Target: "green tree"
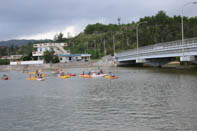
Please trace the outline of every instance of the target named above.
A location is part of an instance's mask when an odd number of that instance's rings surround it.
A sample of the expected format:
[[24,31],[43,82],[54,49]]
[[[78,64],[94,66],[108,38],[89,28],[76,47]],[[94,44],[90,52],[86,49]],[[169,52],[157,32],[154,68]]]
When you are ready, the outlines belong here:
[[64,36],[62,32],[60,32],[60,33],[55,35],[54,37],[54,41],[57,42],[63,42],[67,40],[62,36]]
[[58,63],[59,61],[59,59],[57,55],[54,54],[56,53],[52,50],[53,51],[45,51],[44,54],[44,61],[47,63]]
[[0,65],[7,65],[11,62],[9,60],[5,59],[0,59]]
[[0,47],[0,56],[4,56],[8,55],[8,47],[4,46],[6,47]]
[[31,51],[28,55],[24,56],[21,57],[21,60],[26,61],[32,60],[33,59]]

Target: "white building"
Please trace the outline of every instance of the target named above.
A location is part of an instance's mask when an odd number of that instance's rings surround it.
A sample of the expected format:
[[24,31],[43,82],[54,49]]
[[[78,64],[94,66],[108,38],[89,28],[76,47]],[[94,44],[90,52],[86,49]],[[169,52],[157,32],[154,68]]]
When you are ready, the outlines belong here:
[[70,51],[68,50],[66,50],[63,48],[69,45],[66,43],[39,43],[41,44],[36,44],[32,45],[34,46],[35,49],[36,47],[36,51],[32,52],[32,56],[36,56],[39,58],[37,59],[42,59],[43,55],[44,57],[44,52],[48,50],[48,51],[52,50],[56,52],[54,53],[58,55],[61,54],[70,54]]
[[61,63],[69,62],[74,61],[90,61],[91,54],[59,54],[58,56],[60,60]]
[[41,43],[39,44],[34,44],[34,48],[36,48],[36,51],[32,52],[32,56],[37,56],[38,58],[38,60],[42,60],[44,55],[44,52],[48,50],[48,51],[52,50],[56,52],[55,53],[59,58],[60,62],[63,63],[73,61],[89,61],[90,59],[91,54],[70,54],[70,51],[68,50],[66,50],[63,48],[69,45],[66,43]]

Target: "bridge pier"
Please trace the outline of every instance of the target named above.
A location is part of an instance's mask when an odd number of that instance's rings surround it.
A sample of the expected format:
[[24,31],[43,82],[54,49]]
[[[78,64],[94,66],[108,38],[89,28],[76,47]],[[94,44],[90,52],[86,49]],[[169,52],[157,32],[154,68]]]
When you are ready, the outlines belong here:
[[145,59],[137,58],[136,61],[136,63],[146,63],[148,61]]
[[116,65],[121,66],[143,66],[143,63],[136,63],[136,61],[132,60],[134,61],[128,61],[118,62],[118,64]]
[[195,56],[181,56],[180,59],[181,62],[191,62],[196,60]]

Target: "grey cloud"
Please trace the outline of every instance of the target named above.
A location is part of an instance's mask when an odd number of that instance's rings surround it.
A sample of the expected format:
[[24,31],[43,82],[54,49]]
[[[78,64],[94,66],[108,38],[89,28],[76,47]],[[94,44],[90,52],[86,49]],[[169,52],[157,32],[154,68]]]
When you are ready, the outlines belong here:
[[[139,1],[131,0],[70,0],[56,0],[58,1],[50,0],[7,0],[5,1],[0,1],[0,40],[11,39],[19,37],[25,35],[32,35],[51,31],[56,30],[61,30],[61,29],[71,25],[78,25],[78,27],[84,28],[87,24],[91,23],[95,23],[102,19],[108,22],[113,23],[117,22],[117,17],[121,17],[121,22],[127,22],[137,20],[141,17],[154,15],[160,10],[164,10],[169,15],[180,15],[181,6],[185,3],[190,2],[190,0],[184,0],[177,2],[177,0],[137,0]],[[197,11],[197,5],[193,6],[189,5],[184,11],[186,16],[195,16]]]

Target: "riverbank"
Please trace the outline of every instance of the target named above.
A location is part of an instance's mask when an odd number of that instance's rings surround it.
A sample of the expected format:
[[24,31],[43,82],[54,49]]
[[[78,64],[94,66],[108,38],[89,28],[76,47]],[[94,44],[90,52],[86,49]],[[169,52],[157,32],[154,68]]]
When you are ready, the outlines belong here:
[[110,67],[117,66],[114,63],[114,58],[111,56],[106,56],[101,59],[99,60],[93,60],[86,62],[73,62],[63,63],[51,64],[47,64],[31,65],[4,65],[0,66],[0,70],[17,70],[28,69],[32,70],[39,69],[55,69],[59,68],[63,69],[68,68],[79,68],[96,67]]
[[18,70],[27,69],[31,70],[40,69],[52,69],[63,68],[61,69],[68,68],[77,68],[81,67],[81,68],[85,67],[92,66],[94,62],[92,61],[88,62],[72,62],[66,63],[50,64],[46,64],[30,65],[6,65],[0,66],[0,70]]
[[[59,68],[63,69],[70,68],[78,68],[101,67],[113,67],[117,66],[117,62],[115,60],[113,56],[106,56],[98,60],[93,60],[86,62],[70,62],[66,63],[48,64],[30,65],[2,65],[0,66],[0,70],[17,70],[28,69],[32,70],[41,69],[45,70],[49,69],[55,69]],[[181,62],[175,61],[162,66],[162,68],[181,68],[185,69],[190,68],[196,68],[197,66],[195,65],[193,65],[187,64],[183,65],[179,63]],[[141,67],[149,67],[151,66],[145,65]]]

